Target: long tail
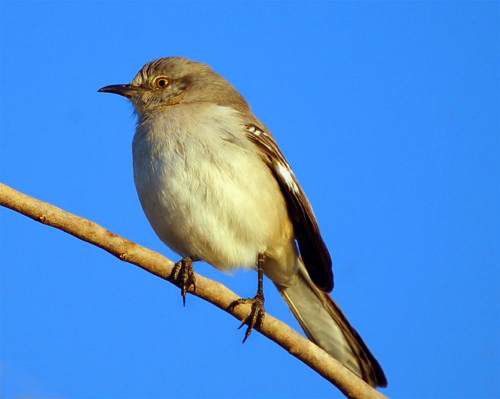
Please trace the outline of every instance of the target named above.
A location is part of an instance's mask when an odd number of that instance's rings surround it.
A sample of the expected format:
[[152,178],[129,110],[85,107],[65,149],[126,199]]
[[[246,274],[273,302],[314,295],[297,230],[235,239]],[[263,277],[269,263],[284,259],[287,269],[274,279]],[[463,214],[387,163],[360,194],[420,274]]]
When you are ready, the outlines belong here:
[[301,265],[298,279],[295,284],[289,287],[278,287],[281,293],[309,339],[329,353],[336,359],[372,386],[387,387],[387,380],[381,367],[357,332],[350,324],[340,309],[328,294],[318,289],[308,276],[305,266]]

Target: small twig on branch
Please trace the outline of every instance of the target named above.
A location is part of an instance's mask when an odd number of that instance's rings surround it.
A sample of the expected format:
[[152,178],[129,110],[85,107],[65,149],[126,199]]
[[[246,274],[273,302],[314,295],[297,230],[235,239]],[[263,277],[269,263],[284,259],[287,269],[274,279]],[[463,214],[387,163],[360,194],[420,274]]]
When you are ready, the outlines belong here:
[[[89,220],[77,216],[54,206],[31,197],[0,183],[0,205],[11,209],[44,224],[54,227],[101,248],[122,260],[136,265],[145,270],[161,278],[171,282],[170,276],[173,266],[173,262],[160,254],[137,244],[116,234]],[[382,399],[386,397],[370,386],[313,343],[296,332],[286,324],[267,313],[259,330],[264,335],[279,345],[332,383],[349,398],[375,398]],[[250,309],[249,305],[239,306],[228,312],[229,305],[238,298],[236,294],[223,285],[217,282],[196,274],[196,293],[191,293],[213,304],[241,320],[247,315]]]

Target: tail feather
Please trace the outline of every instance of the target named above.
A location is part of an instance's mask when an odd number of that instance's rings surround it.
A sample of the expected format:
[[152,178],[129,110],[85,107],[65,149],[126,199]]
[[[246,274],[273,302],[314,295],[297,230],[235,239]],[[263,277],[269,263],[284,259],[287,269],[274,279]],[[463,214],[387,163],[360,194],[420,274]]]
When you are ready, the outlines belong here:
[[340,362],[372,386],[387,387],[387,380],[381,367],[357,332],[350,324],[338,306],[329,295],[316,287],[309,277],[303,265],[301,265],[298,279],[292,286],[286,287],[277,286],[278,288],[309,339],[329,353]]

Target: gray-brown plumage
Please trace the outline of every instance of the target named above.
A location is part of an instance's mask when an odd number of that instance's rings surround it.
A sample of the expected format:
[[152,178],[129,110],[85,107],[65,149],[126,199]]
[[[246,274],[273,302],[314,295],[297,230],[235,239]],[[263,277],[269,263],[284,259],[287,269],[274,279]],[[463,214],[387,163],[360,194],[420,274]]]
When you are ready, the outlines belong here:
[[[360,337],[328,294],[333,288],[332,262],[311,206],[288,163],[269,131],[253,114],[245,100],[232,85],[208,66],[179,57],[169,57],[154,61],[144,66],[130,84],[106,86],[99,91],[119,94],[129,98],[137,111],[138,123],[133,145],[135,183],[144,211],[159,237],[169,246],[184,257],[180,275],[189,277],[192,260],[204,260],[223,271],[241,267],[253,268],[258,265],[259,277],[263,271],[276,285],[309,338],[372,386],[386,386],[387,381],[381,368]],[[260,282],[257,294],[252,300],[252,314],[248,319],[247,337],[263,314],[264,296]],[[181,286],[186,290],[187,278]]]

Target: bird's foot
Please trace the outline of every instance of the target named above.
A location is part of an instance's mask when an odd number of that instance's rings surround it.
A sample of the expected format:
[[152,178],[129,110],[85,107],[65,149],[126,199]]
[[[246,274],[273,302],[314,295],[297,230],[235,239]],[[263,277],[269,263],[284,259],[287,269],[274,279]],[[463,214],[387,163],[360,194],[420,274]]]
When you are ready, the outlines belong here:
[[246,324],[248,326],[246,330],[245,335],[243,339],[243,343],[247,340],[254,328],[260,328],[265,315],[264,300],[263,294],[257,293],[256,297],[250,298],[241,298],[232,302],[227,309],[230,311],[234,310],[234,308],[242,304],[247,304],[251,303],[251,310],[248,316],[244,319],[239,327],[239,329]]
[[193,269],[193,259],[190,257],[186,257],[175,263],[174,267],[170,276],[170,277],[181,289],[181,293],[183,301],[184,307],[186,303],[186,294],[192,287],[192,292],[196,292],[196,280],[195,275]]

